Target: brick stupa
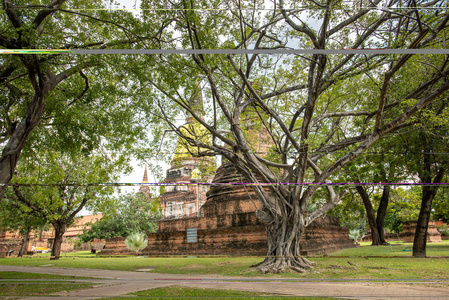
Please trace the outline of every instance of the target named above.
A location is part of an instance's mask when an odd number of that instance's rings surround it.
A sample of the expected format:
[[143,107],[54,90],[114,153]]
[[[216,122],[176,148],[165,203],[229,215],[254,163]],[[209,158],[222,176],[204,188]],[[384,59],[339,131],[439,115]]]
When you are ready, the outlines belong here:
[[[163,212],[163,219],[177,219],[199,215],[199,210],[206,200],[206,193],[210,187],[206,185],[192,185],[191,183],[211,182],[213,177],[209,172],[215,170],[216,166],[212,157],[198,157],[199,153],[205,150],[189,143],[186,139],[178,138],[174,157],[171,162],[171,166],[166,173],[166,177],[162,182],[174,184],[165,186],[165,193],[162,194],[160,200]],[[211,144],[211,138],[209,132],[198,122],[194,119],[190,113],[187,113],[185,124],[179,128],[180,132],[187,137],[207,144]],[[194,111],[197,116],[204,116],[200,83],[198,83],[189,102]]]
[[[265,227],[257,218],[255,212],[261,205],[252,189],[239,185],[213,185],[207,194],[207,202],[200,208],[201,216],[191,216],[178,219],[164,219],[159,221],[157,232],[148,234],[148,246],[142,251],[142,255],[158,256],[179,255],[266,255],[267,247],[267,239]],[[338,217],[327,217],[318,219],[307,227],[301,247],[303,255],[316,255],[355,246],[353,241],[349,239],[348,229],[340,226]],[[231,164],[224,164],[217,169],[213,183],[225,183],[242,182],[243,178],[239,175]],[[131,254],[124,245],[124,238],[107,239],[106,247],[100,255],[125,254]],[[192,239],[193,233],[196,239]]]

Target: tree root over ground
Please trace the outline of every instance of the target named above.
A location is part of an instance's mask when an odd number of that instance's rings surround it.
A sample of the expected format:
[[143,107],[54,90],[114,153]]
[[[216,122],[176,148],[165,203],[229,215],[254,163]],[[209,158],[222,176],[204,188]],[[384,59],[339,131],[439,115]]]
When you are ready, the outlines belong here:
[[313,269],[313,266],[317,264],[311,261],[306,258],[302,257],[266,257],[265,260],[253,266],[258,268],[256,269],[263,273],[283,273],[291,271],[302,273],[306,272]]

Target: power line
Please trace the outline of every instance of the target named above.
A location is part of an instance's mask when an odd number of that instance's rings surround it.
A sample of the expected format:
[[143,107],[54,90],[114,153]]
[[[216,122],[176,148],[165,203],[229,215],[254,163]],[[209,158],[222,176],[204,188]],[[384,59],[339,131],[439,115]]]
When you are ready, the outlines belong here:
[[[379,155],[408,155],[411,153],[399,152],[364,152],[360,154]],[[187,152],[178,152],[162,151],[164,152],[159,152],[159,154],[164,154],[183,155],[192,155],[191,153]],[[422,152],[419,154],[434,155],[448,155],[449,153],[449,152]],[[253,151],[252,154],[280,154],[279,152],[273,151]],[[309,153],[309,154],[313,155],[314,154],[326,152],[327,151],[315,151],[317,152]],[[340,152],[340,153],[344,151],[332,151],[334,152],[330,152],[327,154],[332,154]],[[298,155],[298,152],[294,152],[295,153],[286,153],[289,154],[294,155]],[[122,153],[120,152],[116,152],[112,151],[108,153]],[[299,152],[300,153],[306,153],[304,152]],[[343,153],[347,153],[349,152],[345,152]]]
[[[281,8],[259,8],[255,7],[241,8],[236,7],[234,8],[194,8],[120,8],[68,8],[63,11],[127,11],[132,12],[155,11],[281,11]],[[350,5],[349,7],[331,8],[335,11],[340,10],[358,10],[362,9],[375,10],[441,10],[447,10],[449,7],[438,7],[432,6],[428,7],[414,6],[394,7],[382,6],[377,7],[369,6],[357,6],[355,1],[348,1],[343,4]],[[322,7],[298,6],[300,7],[286,8],[282,9],[286,11],[299,10],[325,10],[328,8]],[[13,6],[17,9],[27,9],[31,10],[46,9],[50,9],[45,6],[19,6]]]
[[324,186],[365,186],[369,185],[374,186],[449,186],[449,183],[428,183],[406,182],[391,183],[381,182],[378,183],[374,182],[332,182],[316,183],[312,182],[296,183],[253,183],[243,182],[211,183],[203,182],[195,183],[187,182],[183,183],[179,182],[173,183],[159,183],[153,182],[155,183],[83,183],[61,184],[57,183],[51,184],[27,183],[16,183],[0,184],[0,186],[44,187],[59,187],[63,186],[78,187],[99,187],[122,186],[196,186],[200,185],[213,187],[214,186],[287,186],[311,186],[315,185]]
[[382,48],[376,49],[372,48],[366,49],[71,49],[1,49],[0,54],[86,54],[105,54],[138,55],[142,54],[149,55],[172,54],[174,55],[189,54],[211,54],[215,55],[226,54],[256,54],[279,55],[304,54],[319,54],[323,55],[328,54],[371,54],[375,55],[384,54],[396,54],[400,55],[411,54],[449,54],[449,49],[392,49]]

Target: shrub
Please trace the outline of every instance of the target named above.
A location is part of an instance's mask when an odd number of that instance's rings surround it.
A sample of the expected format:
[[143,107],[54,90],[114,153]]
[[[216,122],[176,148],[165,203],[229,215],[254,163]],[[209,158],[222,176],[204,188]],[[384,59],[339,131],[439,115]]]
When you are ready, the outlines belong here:
[[444,236],[449,236],[449,227],[445,224],[438,226],[438,229],[440,233]]
[[148,241],[147,237],[145,233],[131,233],[125,240],[125,244],[128,249],[134,252],[138,253],[138,252],[146,247],[148,243]]
[[349,232],[349,237],[355,241],[357,243],[358,243],[362,240],[365,235],[366,234],[362,233],[359,229],[350,229]]
[[74,244],[74,248],[77,249],[82,247],[83,242],[79,239],[75,239],[73,242]]

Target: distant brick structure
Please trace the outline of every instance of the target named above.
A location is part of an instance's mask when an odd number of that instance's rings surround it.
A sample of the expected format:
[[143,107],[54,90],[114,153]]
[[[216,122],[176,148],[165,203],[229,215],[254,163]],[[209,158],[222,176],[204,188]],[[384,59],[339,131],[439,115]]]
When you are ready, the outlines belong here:
[[[164,219],[178,219],[180,218],[196,216],[201,207],[206,201],[206,194],[209,189],[209,186],[199,184],[197,185],[192,185],[192,173],[198,170],[197,165],[204,163],[205,159],[192,158],[188,159],[181,159],[176,162],[172,163],[171,168],[167,170],[167,174],[164,180],[165,183],[173,183],[174,185],[165,186],[165,193],[161,195],[160,200]],[[207,176],[202,178],[204,180],[208,180]],[[190,183],[187,185],[182,185],[182,183]]]
[[[267,249],[267,239],[265,227],[256,216],[255,211],[261,207],[260,203],[252,189],[243,185],[213,185],[207,194],[207,200],[201,209],[201,215],[178,219],[165,219],[158,222],[158,232],[148,234],[149,241],[147,247],[140,253],[144,255],[262,255],[266,255]],[[348,229],[340,226],[338,218],[332,217],[326,217],[317,220],[307,227],[302,245],[302,255],[317,255],[336,250],[355,246],[348,236]],[[242,182],[242,178],[231,164],[223,164],[217,171],[213,183],[235,183]],[[106,240],[106,245],[100,255],[131,254],[124,245],[124,238],[115,238]]]
[[[213,157],[197,157],[200,152],[208,150],[198,147],[181,138],[178,138],[174,157],[171,163],[171,167],[166,172],[166,178],[162,181],[165,183],[172,183],[174,184],[165,186],[165,193],[161,194],[160,201],[163,215],[163,219],[175,219],[198,216],[201,207],[206,201],[206,194],[209,189],[209,186],[199,184],[194,186],[190,183],[211,182],[216,166]],[[211,138],[210,134],[205,127],[195,120],[191,114],[187,111],[187,117],[184,125],[179,127],[179,132],[183,135],[194,140],[198,140],[205,144],[211,144]],[[198,80],[197,86],[189,100],[190,105],[198,116],[204,116],[201,85]]]
[[[10,239],[0,238],[0,258],[8,256],[16,256],[20,250],[21,246],[22,243],[20,239]],[[10,251],[14,251],[10,253],[9,254]]]
[[[410,222],[404,222],[403,225],[403,230],[399,235],[403,242],[406,243],[413,243],[414,241],[414,237],[416,229],[417,223],[416,221],[412,221]],[[429,221],[428,227],[427,238],[427,242],[442,242],[441,233],[438,231],[434,221]]]
[[[78,250],[86,250],[90,249],[90,245],[88,243],[84,243],[82,247],[75,249],[75,241],[82,232],[84,228],[90,228],[90,223],[94,223],[103,217],[101,213],[96,215],[82,216],[76,219],[74,223],[69,227],[67,229],[63,237],[63,242],[61,246],[61,252],[72,252]],[[28,243],[27,252],[31,253],[32,247],[40,247],[51,248],[54,238],[54,229],[50,229],[50,230],[37,233],[33,231],[30,233]],[[20,249],[22,242],[22,237],[18,231],[9,232],[10,231],[0,232],[0,258],[5,248],[17,249],[13,254],[17,255]]]
[[148,185],[149,181],[148,180],[147,165],[145,165],[144,173],[142,181],[142,184],[139,189],[139,193],[143,194],[147,199],[151,199],[152,197],[150,186]]

